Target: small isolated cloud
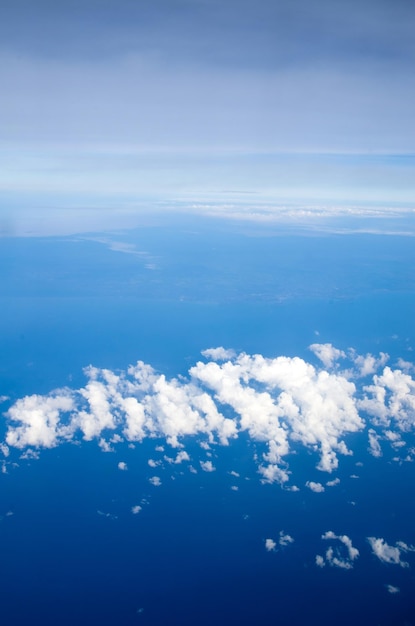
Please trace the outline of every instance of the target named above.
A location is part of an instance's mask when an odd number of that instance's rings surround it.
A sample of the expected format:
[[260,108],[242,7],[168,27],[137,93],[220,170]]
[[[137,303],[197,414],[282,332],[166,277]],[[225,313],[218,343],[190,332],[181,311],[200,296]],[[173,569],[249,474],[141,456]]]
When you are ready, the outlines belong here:
[[362,355],[358,355],[353,358],[353,362],[357,368],[357,376],[363,377],[374,374],[380,368],[384,366],[389,359],[389,355],[386,353],[380,352],[379,357],[375,358],[372,354]]
[[269,538],[265,540],[265,547],[267,551],[272,552],[270,551],[275,551],[277,544],[273,539]]
[[280,546],[286,546],[294,542],[294,539],[289,534],[285,534],[284,531],[280,531],[279,535],[279,539],[278,542]]
[[235,485],[233,485],[229,488],[234,491],[238,491],[239,489],[239,487]]
[[320,555],[316,555],[316,566],[323,567],[327,564],[333,567],[337,567],[341,569],[349,570],[353,568],[353,562],[359,557],[359,550],[353,546],[350,538],[346,535],[337,535],[332,531],[328,531],[320,537],[324,540],[332,540],[340,542],[344,547],[338,546],[335,547],[329,546],[324,557]]
[[400,588],[392,585],[391,584],[387,584],[386,586],[385,584],[387,591],[391,594],[395,594],[400,593]]
[[339,484],[340,484],[340,480],[338,477],[330,481],[327,481],[326,484],[327,487],[333,487]]
[[341,358],[345,358],[346,356],[345,352],[336,348],[330,343],[322,344],[315,343],[309,346],[309,349],[316,355],[326,368],[331,369],[337,360]]
[[325,566],[325,562],[324,557],[320,555],[316,555],[315,560],[317,566],[322,568],[323,567]]
[[161,486],[162,483],[160,477],[156,476],[152,476],[154,477],[149,478],[149,482],[154,486],[156,487]]
[[132,514],[136,515],[139,514],[142,509],[143,508],[139,505],[133,505],[131,509]]
[[377,457],[381,457],[382,455],[382,450],[379,441],[379,435],[372,429],[371,428],[368,432],[369,447],[368,449],[370,453],[372,456]]
[[307,487],[311,490],[316,493],[320,493],[325,491],[325,488],[321,483],[312,481],[307,481],[306,484]]
[[400,357],[397,361],[397,367],[403,370],[407,373],[414,371],[415,367],[413,363],[407,361],[401,358]]
[[5,444],[4,443],[0,443],[0,452],[4,455],[2,456],[8,457],[10,453],[9,447]]
[[122,461],[118,463],[118,469],[120,469],[122,471],[127,471],[128,469],[127,464],[124,462]]
[[114,448],[112,447],[110,443],[103,438],[100,438],[98,442],[98,444],[102,451],[107,453],[114,452]]
[[14,515],[13,511],[10,510],[8,511],[3,515],[0,515],[0,523],[4,518],[11,517]]
[[200,464],[203,471],[207,472],[211,472],[215,471],[216,468],[215,468],[210,460],[203,462],[201,460]]
[[368,537],[367,539],[375,556],[384,563],[398,565],[404,568],[409,567],[409,563],[401,559],[402,552],[403,553],[411,552],[415,550],[413,546],[410,546],[403,542],[399,541],[394,546],[388,545],[383,538]]
[[231,359],[235,357],[236,355],[235,351],[231,349],[226,349],[222,347],[218,347],[216,348],[211,348],[203,350],[201,353],[204,357],[210,359],[214,361],[223,361]]
[[97,510],[97,514],[108,519],[114,520],[118,519],[118,516],[114,514],[108,512],[104,512],[100,510]]
[[147,462],[150,467],[154,468],[161,464],[161,461],[156,461],[153,459],[148,459],[148,461]]
[[179,452],[178,453],[175,458],[174,461],[175,464],[179,464],[185,461],[190,461],[190,458],[187,452],[183,450]]

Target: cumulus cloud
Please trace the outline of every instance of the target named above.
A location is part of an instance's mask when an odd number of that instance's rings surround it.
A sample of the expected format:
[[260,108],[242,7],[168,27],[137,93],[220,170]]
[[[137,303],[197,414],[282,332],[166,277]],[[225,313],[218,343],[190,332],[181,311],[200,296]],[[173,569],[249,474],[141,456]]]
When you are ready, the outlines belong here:
[[121,461],[121,462],[118,463],[118,469],[120,469],[122,471],[127,471],[128,468],[126,463]]
[[325,566],[325,562],[324,557],[320,555],[316,555],[315,560],[317,566],[322,568],[323,567]]
[[383,538],[367,537],[368,541],[372,549],[374,555],[380,560],[385,563],[398,565],[404,568],[409,567],[409,563],[401,559],[402,553],[413,552],[415,548],[406,544],[406,543],[399,541],[394,546],[388,545]]
[[336,348],[330,343],[322,344],[316,343],[309,346],[309,349],[318,357],[325,367],[331,369],[337,360],[341,358],[345,358],[346,356],[345,352]]
[[359,402],[358,406],[370,415],[375,418],[375,424],[381,425],[387,427],[394,423],[403,431],[408,431],[414,428],[415,424],[415,382],[410,375],[405,373],[400,370],[393,370],[387,365],[381,375],[376,375],[372,378],[374,384],[364,387],[365,395]]
[[61,413],[74,410],[76,406],[72,392],[68,391],[56,392],[48,396],[31,395],[17,401],[7,412],[9,419],[20,424],[19,426],[9,427],[6,437],[7,444],[12,447],[23,448],[31,446],[48,448],[56,446],[59,440],[72,437],[73,431],[73,425],[65,425],[60,422]]
[[265,540],[265,547],[267,551],[275,551],[277,545],[275,541],[273,539],[269,538]]
[[205,358],[210,359],[214,361],[223,361],[231,359],[236,356],[235,350],[230,349],[226,349],[222,347],[215,348],[204,349],[201,353]]
[[326,482],[326,486],[329,487],[333,487],[338,485],[339,483],[340,485],[340,480],[338,477],[334,479]]
[[369,448],[369,452],[375,457],[381,457],[382,455],[382,451],[381,447],[379,443],[379,437],[376,432],[372,429],[371,428],[368,432]]
[[323,567],[327,564],[330,566],[348,570],[353,568],[353,562],[359,557],[359,550],[353,546],[350,538],[346,535],[337,535],[332,531],[328,531],[320,537],[324,540],[334,540],[340,542],[343,548],[329,546],[324,556],[318,555],[316,557],[316,566]]
[[[267,358],[258,354],[235,353],[222,347],[205,350],[203,354],[207,361],[200,361],[190,368],[188,376],[169,379],[141,360],[124,371],[115,372],[90,366],[85,369],[86,385],[78,389],[58,389],[46,395],[31,395],[18,400],[4,413],[8,419],[8,430],[1,448],[3,454],[10,448],[31,449],[50,448],[66,441],[95,439],[104,451],[112,451],[115,445],[125,439],[130,446],[149,438],[162,440],[155,450],[164,451],[166,444],[177,449],[175,456],[166,456],[173,464],[191,460],[184,447],[189,437],[196,438],[200,446],[208,450],[218,444],[225,445],[242,434],[258,444],[256,460],[262,482],[287,484],[291,475],[288,463],[289,454],[300,445],[318,454],[317,469],[331,473],[338,467],[340,455],[352,454],[346,444],[346,435],[363,430],[369,424],[369,444],[373,455],[380,456],[379,437],[385,438],[395,445],[404,445],[384,433],[394,433],[393,424],[402,433],[415,427],[415,382],[408,373],[385,366],[387,355],[381,353],[379,357],[357,355],[352,350],[349,354],[353,367],[339,371],[336,361],[346,358],[346,353],[329,344],[316,344],[309,347],[324,365],[319,368],[298,357]],[[372,376],[372,384],[356,387],[356,367],[365,377],[377,367],[384,369]],[[309,480],[307,486],[315,491],[324,491],[323,484]],[[205,460],[202,470],[212,471],[213,463]],[[160,462],[150,460],[149,464],[154,467]],[[376,429],[384,429],[381,436]]]
[[185,461],[190,461],[190,458],[187,452],[183,450],[182,450],[178,452],[174,460],[172,461],[176,464],[179,464]]
[[162,483],[160,477],[158,476],[154,476],[150,478],[149,477],[149,482],[154,486],[159,487],[157,486],[161,486]]
[[279,539],[278,542],[280,546],[286,546],[294,542],[294,539],[289,534],[285,534],[284,531],[280,531],[279,535]]
[[200,464],[203,471],[207,472],[211,472],[215,471],[215,468],[210,460],[208,460],[204,462],[201,461]]
[[371,354],[363,355],[355,355],[353,359],[354,364],[357,368],[357,375],[363,377],[373,374],[381,367],[385,365],[389,358],[389,354],[381,352],[380,353],[379,357],[376,357]]
[[353,397],[355,392],[354,384],[341,376],[318,370],[300,358],[278,357],[274,359],[267,359],[260,355],[249,355],[242,353],[235,359],[220,365],[213,362],[199,363],[189,371],[191,376],[214,393],[214,397],[219,403],[231,406],[239,418],[240,430],[247,431],[251,438],[269,443],[268,464],[263,471],[266,479],[283,481],[287,479],[286,473],[281,471],[280,462],[290,449],[290,440],[319,449],[320,455],[319,469],[331,471],[338,466],[337,453],[347,454],[348,450],[341,437],[348,432],[355,432],[363,428],[363,422],[358,414]]
[[325,491],[325,489],[323,485],[321,483],[312,481],[307,481],[306,484],[307,487],[311,490],[316,493],[320,493]]

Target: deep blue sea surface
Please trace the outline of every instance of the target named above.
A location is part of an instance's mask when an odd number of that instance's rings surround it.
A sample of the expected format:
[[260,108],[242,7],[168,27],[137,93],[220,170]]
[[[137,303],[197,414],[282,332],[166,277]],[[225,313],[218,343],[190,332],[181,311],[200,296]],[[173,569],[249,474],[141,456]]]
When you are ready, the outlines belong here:
[[[6,473],[1,475],[0,517],[0,596],[4,624],[78,625],[246,625],[250,624],[369,625],[393,626],[415,624],[414,577],[415,558],[408,553],[409,569],[383,563],[372,555],[366,537],[373,536],[415,544],[414,464],[392,462],[393,452],[386,448],[382,460],[368,454],[366,433],[351,434],[353,456],[340,458],[340,484],[319,495],[304,487],[307,480],[324,481],[334,477],[316,470],[317,454],[303,450],[289,460],[299,492],[284,491],[278,484],[261,484],[252,455],[263,448],[242,436],[227,447],[211,448],[216,471],[191,473],[184,464],[152,469],[147,460],[162,455],[155,448],[167,442],[150,438],[132,448],[125,442],[105,454],[94,441],[63,444],[54,449],[42,450],[38,459],[20,459],[21,451],[11,450]],[[366,247],[352,238],[341,253],[335,245],[318,265],[322,274],[309,280],[300,260],[312,244],[310,238],[293,238],[287,271],[292,277],[287,285],[272,279],[276,256],[267,259],[269,273],[261,283],[263,258],[246,257],[246,240],[235,238],[231,261],[235,274],[225,272],[219,285],[220,264],[214,255],[215,269],[206,264],[203,272],[171,269],[165,257],[165,272],[139,269],[147,286],[144,295],[129,281],[140,257],[116,251],[95,242],[8,240],[1,253],[14,269],[4,276],[7,286],[1,300],[0,351],[0,394],[11,398],[3,403],[4,410],[18,398],[66,386],[75,388],[86,384],[82,368],[90,364],[113,370],[124,369],[141,358],[169,378],[187,374],[205,348],[220,346],[267,356],[298,356],[317,363],[307,346],[317,341],[364,353],[389,352],[391,363],[400,357],[410,362],[414,343],[415,292],[401,274],[411,254],[406,240],[396,241],[383,258],[381,240],[368,237]],[[320,538],[327,530],[350,536],[361,553],[352,570],[316,566],[314,558],[328,547]],[[266,538],[277,538],[281,530],[295,538],[295,542],[270,553],[264,547]],[[345,293],[336,294],[323,276],[337,263]],[[189,440],[185,445],[193,460],[205,459],[199,445]],[[254,239],[256,256],[266,243],[269,255],[271,238]],[[44,263],[49,245],[62,265]],[[348,255],[354,246],[364,258],[359,264]],[[156,472],[163,482],[158,488],[148,482]],[[250,266],[253,274],[244,282],[243,267]],[[400,588],[400,593],[387,593],[386,584]],[[208,296],[202,299],[204,279],[209,283]],[[119,460],[128,464],[128,472],[117,469]],[[136,504],[143,507],[138,515],[130,511]],[[106,292],[105,277],[111,275],[111,285]],[[180,274],[180,285],[169,288]],[[3,419],[1,440],[7,430]]]

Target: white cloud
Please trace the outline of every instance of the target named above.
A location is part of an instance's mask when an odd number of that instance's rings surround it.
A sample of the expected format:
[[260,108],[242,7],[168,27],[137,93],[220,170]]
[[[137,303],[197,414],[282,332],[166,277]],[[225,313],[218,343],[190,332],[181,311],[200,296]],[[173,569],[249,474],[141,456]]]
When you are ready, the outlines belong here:
[[139,505],[133,505],[131,509],[132,514],[137,515],[142,509],[143,508]]
[[409,373],[410,371],[414,371],[415,368],[413,363],[407,361],[401,358],[398,358],[397,363],[398,368],[405,371],[405,373]]
[[379,443],[379,437],[373,429],[368,430],[369,450],[373,457],[381,457],[382,455],[382,451],[381,447]]
[[408,431],[414,428],[415,424],[415,382],[410,375],[405,373],[400,370],[393,370],[387,366],[381,375],[374,375],[373,380],[374,384],[363,387],[366,394],[363,399],[359,401],[358,406],[374,418],[375,424],[387,427],[390,427],[392,421],[403,431]]
[[398,565],[404,568],[409,567],[409,563],[405,561],[401,560],[401,552],[405,553],[410,551],[414,551],[413,547],[408,545],[403,542],[397,542],[394,547],[388,544],[383,538],[367,537],[368,541],[372,549],[374,555],[380,560],[385,563]]
[[294,540],[289,534],[285,534],[284,531],[280,531],[279,536],[279,538],[278,542],[280,546],[286,546],[294,542]]
[[156,476],[152,476],[154,477],[149,478],[149,482],[154,486],[159,487],[157,486],[161,486],[162,483],[160,477]]
[[175,458],[173,462],[176,464],[179,464],[183,462],[184,461],[190,461],[190,458],[187,452],[183,450],[179,451]]
[[346,535],[337,535],[332,531],[328,531],[322,535],[322,540],[333,540],[338,541],[345,547],[340,550],[339,547],[334,548],[331,546],[326,550],[325,557],[318,555],[316,557],[316,564],[322,568],[325,564],[335,567],[348,570],[353,568],[353,562],[359,557],[359,550],[353,546],[350,538]]
[[327,487],[333,487],[338,485],[339,483],[340,485],[340,480],[338,477],[330,481],[327,481],[326,484]]
[[24,448],[29,446],[50,448],[56,446],[63,439],[69,439],[73,432],[73,428],[60,422],[60,413],[75,410],[75,402],[71,391],[65,391],[48,396],[31,395],[19,400],[7,410],[7,416],[14,422],[19,422],[19,426],[9,427],[6,437],[6,441],[9,446],[20,448]]
[[127,471],[128,469],[128,467],[126,463],[121,461],[121,462],[118,463],[118,469],[122,471]]
[[98,444],[102,451],[105,452],[109,453],[110,452],[114,452],[114,448],[112,447],[110,443],[103,438],[100,438],[98,442]]
[[[289,439],[300,442],[306,446],[318,446],[321,456],[318,468],[330,472],[338,466],[337,452],[347,455],[348,451],[341,437],[348,432],[354,432],[363,428],[363,422],[357,412],[354,400],[355,385],[344,377],[324,371],[317,372],[313,366],[298,358],[278,357],[274,359],[266,359],[260,355],[250,356],[242,353],[233,361],[228,361],[221,365],[212,362],[205,364],[199,363],[189,371],[193,378],[213,391],[218,402],[231,406],[239,417],[240,430],[246,430],[253,439],[272,442],[272,452],[276,466],[290,450]],[[264,391],[256,391],[261,386]]]
[[275,541],[273,539],[269,538],[265,540],[265,547],[267,551],[275,551],[277,545]]
[[322,344],[315,343],[309,346],[309,348],[320,360],[326,368],[331,369],[337,360],[341,358],[345,358],[346,356],[345,352],[336,348],[330,343]]
[[323,485],[321,483],[312,481],[307,481],[306,484],[307,487],[311,490],[316,493],[320,493],[325,491],[325,489]]
[[211,472],[215,471],[215,468],[210,460],[203,462],[201,460],[200,464],[203,471],[207,472]]
[[[396,424],[400,432],[415,428],[415,381],[405,372],[384,367],[382,374],[374,374],[372,383],[358,389],[352,380],[355,375],[353,368],[339,372],[335,361],[346,358],[345,353],[329,344],[312,344],[311,348],[327,369],[317,368],[298,357],[265,358],[261,355],[236,354],[222,348],[210,348],[202,353],[213,360],[198,363],[190,368],[188,379],[183,377],[168,379],[140,360],[125,371],[115,372],[90,366],[85,369],[87,384],[77,390],[61,389],[44,396],[34,395],[17,400],[6,413],[9,422],[6,438],[0,450],[53,447],[64,441],[79,439],[79,434],[86,440],[96,439],[103,451],[110,451],[125,438],[130,446],[147,438],[158,438],[164,441],[156,449],[162,453],[165,442],[178,450],[171,462],[179,463],[190,459],[183,445],[192,437],[206,450],[217,444],[225,445],[242,433],[258,444],[256,460],[261,481],[288,484],[291,474],[287,460],[294,447],[304,446],[319,455],[317,469],[332,473],[339,465],[339,455],[350,454],[344,438],[363,429],[370,418],[369,442],[372,453],[380,456],[379,437],[384,437],[398,445],[405,445],[392,427]],[[352,364],[360,367],[360,374],[384,365],[387,355],[361,357],[350,351]],[[325,489],[320,482],[308,481],[307,486],[317,492]],[[149,464],[154,467],[160,462],[150,460]],[[377,431],[378,426],[385,430],[381,436]],[[328,487],[337,484],[329,480]],[[211,460],[206,467],[213,467]]]
[[231,359],[235,357],[236,355],[235,351],[231,349],[226,349],[222,347],[218,347],[216,348],[211,348],[203,350],[201,353],[204,357],[210,359],[214,361],[223,361]]
[[396,594],[400,592],[400,589],[397,587],[390,584],[387,584],[386,587],[388,592],[392,594]]

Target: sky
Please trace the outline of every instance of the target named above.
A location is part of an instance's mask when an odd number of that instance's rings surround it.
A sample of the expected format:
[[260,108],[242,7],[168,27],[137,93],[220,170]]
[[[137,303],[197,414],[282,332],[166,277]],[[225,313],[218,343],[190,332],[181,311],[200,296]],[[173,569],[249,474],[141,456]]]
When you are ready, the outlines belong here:
[[[164,198],[174,207],[175,202],[211,198],[219,205],[240,201],[246,193],[256,194],[257,201],[315,203],[398,205],[413,207],[415,153],[413,120],[415,43],[415,6],[405,1],[273,0],[156,0],[45,1],[3,1],[1,8],[0,32],[1,122],[0,180],[2,224],[6,232],[18,214],[28,223],[28,213],[42,213],[44,221],[53,220],[57,210],[76,209],[84,215],[97,206],[136,213]],[[74,223],[82,230],[82,217],[76,216]]]

